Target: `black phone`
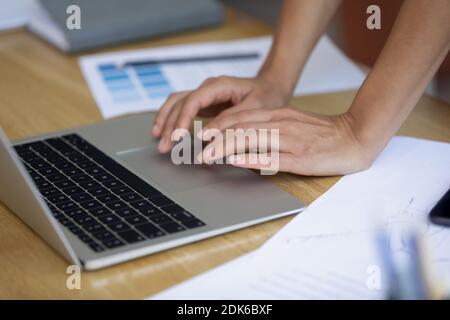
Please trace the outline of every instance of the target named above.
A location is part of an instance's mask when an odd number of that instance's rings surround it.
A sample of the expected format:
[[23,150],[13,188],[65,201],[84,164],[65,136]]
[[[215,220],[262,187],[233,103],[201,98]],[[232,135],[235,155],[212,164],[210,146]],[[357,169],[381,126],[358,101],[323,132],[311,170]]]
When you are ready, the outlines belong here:
[[432,222],[437,224],[446,226],[450,226],[450,188],[446,193],[437,203],[433,208],[430,213],[429,215],[430,219]]

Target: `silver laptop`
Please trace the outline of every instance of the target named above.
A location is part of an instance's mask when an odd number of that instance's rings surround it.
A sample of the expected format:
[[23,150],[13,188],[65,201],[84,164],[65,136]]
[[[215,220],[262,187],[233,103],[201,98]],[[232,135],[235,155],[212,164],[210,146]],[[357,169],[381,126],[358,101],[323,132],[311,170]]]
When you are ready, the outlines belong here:
[[0,200],[70,262],[88,270],[101,268],[273,219],[299,212],[305,206],[300,201],[281,190],[252,171],[221,165],[174,165],[169,156],[158,154],[157,141],[148,134],[153,118],[153,113],[130,116],[93,125],[58,132],[13,142],[12,147],[0,129]]

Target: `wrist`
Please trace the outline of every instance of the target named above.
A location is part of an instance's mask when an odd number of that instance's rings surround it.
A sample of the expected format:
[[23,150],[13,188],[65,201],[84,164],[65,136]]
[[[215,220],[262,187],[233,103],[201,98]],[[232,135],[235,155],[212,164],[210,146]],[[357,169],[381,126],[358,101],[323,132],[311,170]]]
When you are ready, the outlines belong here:
[[286,77],[280,72],[273,70],[269,69],[265,70],[262,69],[256,77],[256,81],[260,81],[265,84],[268,89],[273,93],[277,95],[281,100],[281,104],[284,105],[288,104],[289,100],[291,99],[292,95],[295,85],[286,80]]
[[353,106],[346,112],[345,116],[348,120],[349,126],[355,139],[368,158],[373,160],[383,149],[394,133],[390,130],[390,126],[376,117],[371,115],[366,112],[360,112],[363,110]]

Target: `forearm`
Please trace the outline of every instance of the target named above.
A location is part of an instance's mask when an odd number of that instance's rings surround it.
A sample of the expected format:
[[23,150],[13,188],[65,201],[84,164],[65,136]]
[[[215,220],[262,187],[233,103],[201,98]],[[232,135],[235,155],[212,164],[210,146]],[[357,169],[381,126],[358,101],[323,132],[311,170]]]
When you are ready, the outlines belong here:
[[375,153],[379,152],[384,146],[392,135],[398,130],[418,101],[430,81],[442,62],[450,48],[450,0],[405,0],[388,40],[375,65],[356,97],[348,112],[352,119],[359,139],[363,144],[370,145]]
[[292,94],[300,74],[310,54],[318,40],[325,30],[332,17],[335,13],[341,1],[342,0],[285,0],[274,37],[274,41],[270,52],[263,66],[260,71],[259,75],[269,78],[276,82],[289,97]]

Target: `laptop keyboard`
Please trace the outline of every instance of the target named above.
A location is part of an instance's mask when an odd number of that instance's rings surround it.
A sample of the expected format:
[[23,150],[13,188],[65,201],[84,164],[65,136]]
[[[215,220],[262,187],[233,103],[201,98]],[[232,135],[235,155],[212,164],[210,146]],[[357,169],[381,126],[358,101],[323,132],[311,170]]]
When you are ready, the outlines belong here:
[[26,168],[56,219],[95,252],[99,252],[187,230],[204,226],[202,221],[92,145],[77,134],[70,134],[63,136],[15,146],[15,150],[25,164]]

